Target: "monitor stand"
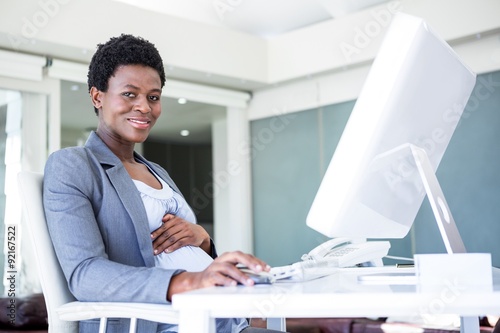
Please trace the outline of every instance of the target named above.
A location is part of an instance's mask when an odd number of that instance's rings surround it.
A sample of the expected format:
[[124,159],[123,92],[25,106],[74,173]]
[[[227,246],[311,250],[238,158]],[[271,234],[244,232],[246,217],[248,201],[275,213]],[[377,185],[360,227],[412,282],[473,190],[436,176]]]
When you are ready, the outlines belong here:
[[466,251],[465,247],[443,193],[427,154],[425,150],[414,145],[408,144],[412,154],[432,209],[446,249],[449,254],[458,253],[465,253]]
[[[405,144],[380,155],[375,159],[378,166],[383,165],[399,158],[408,159],[414,162],[420,177],[416,177],[421,180],[429,201],[437,224],[448,254],[458,253],[466,253],[465,247],[441,188],[428,156],[425,150],[417,146],[410,144]],[[414,271],[408,272],[404,272],[392,272],[385,273],[365,274],[358,276],[358,280],[363,283],[415,284],[417,281]]]
[[424,188],[445,246],[447,253],[466,253],[465,247],[443,193],[428,155],[424,149],[410,143],[406,143],[392,149],[376,156],[371,163],[373,171],[379,173],[395,169],[401,173],[401,177],[405,177],[412,182],[415,182],[415,187],[420,191]]

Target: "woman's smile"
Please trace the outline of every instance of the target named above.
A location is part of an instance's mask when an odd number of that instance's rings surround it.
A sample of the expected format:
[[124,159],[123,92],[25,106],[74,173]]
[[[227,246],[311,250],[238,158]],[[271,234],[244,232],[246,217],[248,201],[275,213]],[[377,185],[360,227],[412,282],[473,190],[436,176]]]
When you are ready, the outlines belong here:
[[149,118],[141,117],[131,117],[129,118],[126,119],[136,128],[141,129],[146,129],[150,127],[151,121]]

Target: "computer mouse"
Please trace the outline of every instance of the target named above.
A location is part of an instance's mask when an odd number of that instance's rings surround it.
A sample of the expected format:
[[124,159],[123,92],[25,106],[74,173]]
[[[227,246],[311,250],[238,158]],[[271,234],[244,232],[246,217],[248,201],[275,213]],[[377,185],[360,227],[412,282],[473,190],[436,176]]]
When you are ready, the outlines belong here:
[[263,272],[257,273],[246,267],[239,267],[237,268],[241,271],[251,279],[253,280],[255,284],[271,284],[274,282],[274,278],[271,274],[267,272]]

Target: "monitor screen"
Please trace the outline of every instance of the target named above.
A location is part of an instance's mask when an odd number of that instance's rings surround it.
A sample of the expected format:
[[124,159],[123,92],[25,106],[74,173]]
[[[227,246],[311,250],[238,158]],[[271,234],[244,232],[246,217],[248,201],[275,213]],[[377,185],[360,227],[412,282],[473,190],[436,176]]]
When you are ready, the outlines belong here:
[[438,37],[423,19],[399,12],[394,17],[372,66],[313,202],[307,218],[307,225],[329,237],[374,238],[402,238],[408,233],[426,194],[414,161],[401,147],[411,144],[424,149],[435,172],[448,145],[475,84],[476,76],[459,58],[452,48],[444,41]]

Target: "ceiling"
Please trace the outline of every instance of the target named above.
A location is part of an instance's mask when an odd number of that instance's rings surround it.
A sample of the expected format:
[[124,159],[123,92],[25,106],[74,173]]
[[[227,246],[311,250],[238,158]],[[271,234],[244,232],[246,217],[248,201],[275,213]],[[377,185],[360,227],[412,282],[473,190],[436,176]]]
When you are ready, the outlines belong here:
[[351,13],[380,3],[387,2],[387,0],[181,0],[114,0],[146,9],[190,20],[239,31],[263,37],[271,37],[303,27]]
[[[265,38],[269,38],[307,26],[357,11],[386,1],[388,0],[230,0],[114,0],[157,12],[223,28],[243,32]],[[223,118],[225,114],[224,108],[190,101],[181,105],[175,100],[164,97],[162,103],[163,113],[152,132],[151,136],[162,140],[189,143],[211,143],[211,124],[213,120]],[[90,128],[94,128],[97,122],[85,85],[71,82],[62,82],[62,122],[63,130],[81,131],[83,133]],[[180,136],[180,130],[189,130],[190,136]]]

